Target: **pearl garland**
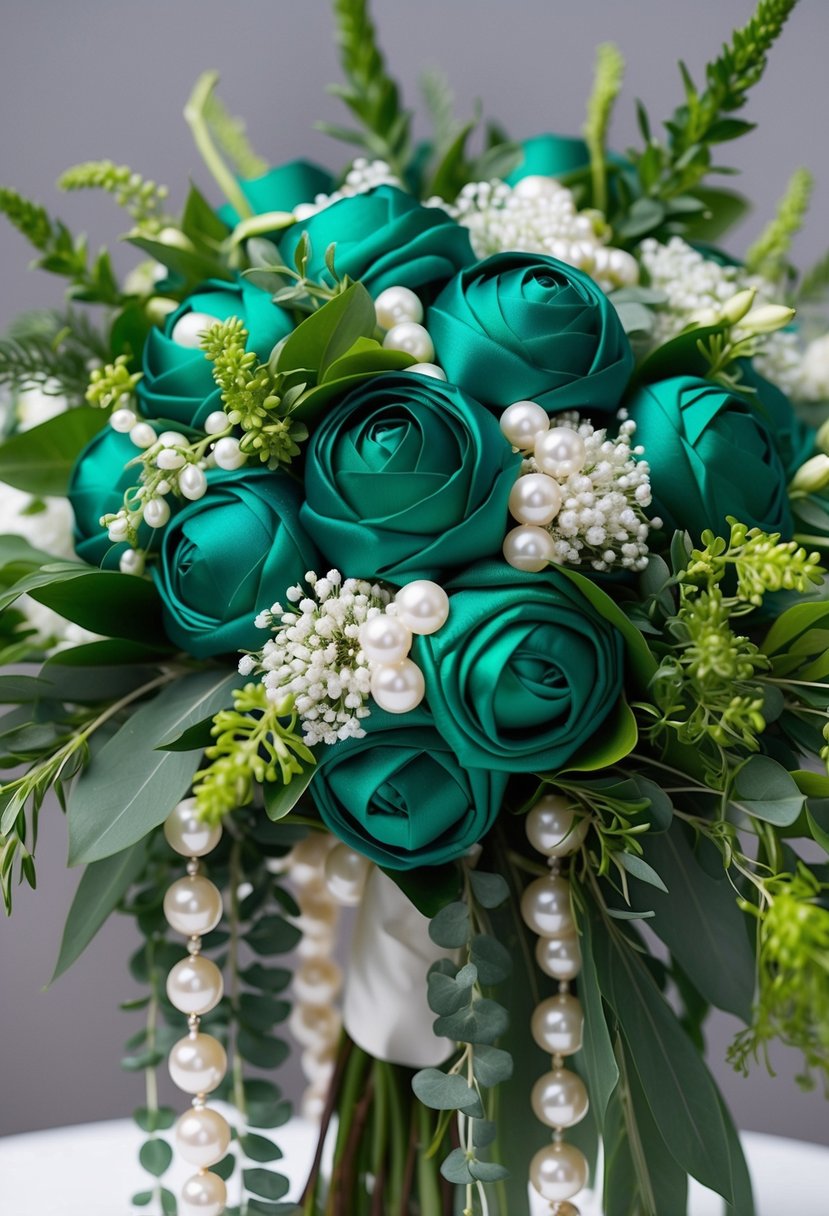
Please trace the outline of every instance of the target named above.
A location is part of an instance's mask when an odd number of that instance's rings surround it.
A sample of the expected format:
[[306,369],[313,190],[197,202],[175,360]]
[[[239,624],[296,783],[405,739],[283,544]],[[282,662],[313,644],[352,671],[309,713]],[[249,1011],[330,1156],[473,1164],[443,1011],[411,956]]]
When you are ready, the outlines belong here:
[[401,589],[384,613],[376,613],[361,626],[359,636],[362,655],[368,662],[371,674],[370,681],[371,695],[380,707],[390,713],[406,713],[417,707],[426,695],[423,673],[409,656],[414,635],[430,635],[442,627],[449,616],[449,599],[442,586],[427,580],[415,580]]
[[390,350],[405,352],[413,356],[416,362],[405,370],[409,372],[445,381],[446,376],[442,368],[433,362],[435,355],[434,344],[428,331],[422,323],[424,318],[424,307],[418,296],[410,289],[400,284],[383,290],[374,301],[377,324],[384,332],[383,347]]
[[167,979],[167,994],[172,1005],[187,1016],[188,1034],[174,1045],[169,1056],[169,1072],[176,1086],[193,1096],[192,1108],[179,1118],[174,1133],[179,1156],[199,1170],[183,1186],[179,1208],[181,1216],[220,1216],[225,1211],[227,1192],[223,1180],[208,1168],[224,1158],[231,1140],[231,1129],[222,1115],[206,1106],[206,1096],[219,1086],[227,1071],[227,1059],[224,1047],[214,1036],[200,1032],[200,1018],[218,1004],[223,994],[223,978],[216,964],[202,956],[202,936],[216,928],[222,916],[222,900],[218,888],[200,872],[199,859],[214,849],[220,840],[222,827],[205,823],[196,813],[195,798],[186,798],[176,805],[164,824],[164,835],[173,850],[187,859],[187,875],[173,883],[164,896],[164,914],[171,927],[187,938],[188,956],[174,965]]
[[530,883],[522,895],[521,914],[528,927],[539,936],[536,954],[541,970],[559,981],[559,993],[540,1002],[531,1018],[531,1033],[538,1046],[552,1056],[552,1069],[538,1079],[532,1090],[531,1103],[537,1119],[553,1129],[553,1142],[536,1153],[530,1165],[530,1182],[543,1199],[550,1201],[550,1216],[580,1216],[577,1208],[569,1202],[587,1183],[589,1171],[587,1160],[578,1148],[564,1143],[563,1132],[583,1120],[590,1104],[586,1088],[580,1076],[564,1066],[565,1058],[581,1050],[584,1016],[580,1001],[568,991],[570,982],[578,974],[581,964],[576,928],[572,913],[569,881],[560,874],[561,859],[580,849],[590,824],[586,819],[577,818],[569,801],[561,795],[546,795],[537,802],[526,817],[526,833],[531,846],[548,858],[551,873]]

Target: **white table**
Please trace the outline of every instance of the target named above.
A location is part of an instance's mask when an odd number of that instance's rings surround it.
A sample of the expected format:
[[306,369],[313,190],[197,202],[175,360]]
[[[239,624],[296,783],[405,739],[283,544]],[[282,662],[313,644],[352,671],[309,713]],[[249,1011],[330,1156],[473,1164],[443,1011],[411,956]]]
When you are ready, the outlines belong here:
[[[0,1213],[4,1216],[136,1216],[128,1198],[135,1191],[147,1189],[147,1177],[137,1163],[137,1151],[143,1136],[129,1120],[91,1124],[0,1138]],[[829,1148],[748,1132],[742,1137],[755,1185],[759,1216],[826,1216],[829,1211]],[[280,1167],[293,1183],[292,1198],[300,1191],[316,1143],[313,1125],[297,1120],[273,1134],[285,1155]],[[692,1216],[722,1216],[722,1202],[711,1193],[693,1185]],[[175,1191],[191,1171],[177,1162],[164,1180]],[[578,1200],[583,1216],[597,1216],[598,1209],[582,1198]],[[141,1209],[150,1216],[158,1216],[152,1209]]]

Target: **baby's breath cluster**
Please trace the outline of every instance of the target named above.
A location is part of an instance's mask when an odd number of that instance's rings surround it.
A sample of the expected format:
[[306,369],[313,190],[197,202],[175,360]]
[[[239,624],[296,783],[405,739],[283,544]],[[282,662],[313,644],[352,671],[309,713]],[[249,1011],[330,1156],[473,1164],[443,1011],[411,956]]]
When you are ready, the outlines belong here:
[[384,612],[391,597],[380,586],[352,578],[343,580],[341,573],[331,569],[323,578],[311,571],[304,576],[310,592],[298,584],[288,590],[286,597],[293,608],[278,603],[257,617],[258,627],[272,630],[274,635],[258,654],[243,655],[238,668],[243,676],[261,672],[268,699],[278,703],[290,694],[302,724],[304,742],[310,747],[364,736],[360,723],[370,712],[366,705],[370,690],[372,672],[361,648],[359,637],[361,624]]
[[387,162],[379,159],[370,161],[366,158],[359,157],[354,160],[340,188],[330,194],[321,193],[315,196],[313,202],[301,203],[294,208],[294,215],[298,221],[302,221],[323,210],[342,199],[369,192],[382,185],[402,186],[401,180],[393,171]]
[[468,230],[476,256],[482,258],[501,251],[519,251],[545,254],[585,271],[606,291],[637,283],[638,267],[634,258],[625,251],[607,246],[609,230],[599,213],[578,212],[572,192],[553,178],[530,176],[511,187],[502,180],[473,182],[464,186],[455,202],[449,205],[438,199],[430,200],[430,204],[442,206]]

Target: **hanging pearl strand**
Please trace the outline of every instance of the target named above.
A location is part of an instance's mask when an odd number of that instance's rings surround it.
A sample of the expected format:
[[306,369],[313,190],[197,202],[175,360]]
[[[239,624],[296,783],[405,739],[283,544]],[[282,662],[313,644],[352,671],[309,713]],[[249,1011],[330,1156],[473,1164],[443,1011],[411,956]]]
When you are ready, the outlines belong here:
[[585,1085],[576,1073],[564,1067],[565,1058],[577,1052],[582,1046],[584,1014],[579,1000],[570,993],[570,983],[582,968],[577,933],[571,909],[570,883],[561,873],[561,859],[579,850],[589,827],[588,819],[577,819],[569,801],[560,795],[548,795],[539,800],[526,817],[526,833],[531,845],[549,859],[550,875],[534,880],[524,891],[521,903],[522,919],[539,938],[535,954],[541,970],[559,982],[559,993],[542,1001],[532,1014],[531,1031],[537,1045],[552,1056],[552,1070],[541,1076],[532,1089],[531,1102],[536,1117],[553,1130],[553,1143],[535,1153],[530,1166],[530,1180],[535,1190],[550,1203],[550,1216],[579,1216],[579,1210],[569,1201],[586,1186],[589,1172],[588,1162],[579,1149],[564,1142],[564,1130],[582,1121],[590,1103]]
[[418,296],[405,286],[391,286],[379,294],[375,301],[375,311],[379,327],[385,331],[383,346],[387,349],[403,351],[419,361],[405,369],[409,372],[446,381],[446,375],[442,368],[434,362],[435,350],[431,337],[423,324],[424,308]]
[[220,1216],[225,1210],[227,1195],[225,1182],[208,1168],[224,1158],[231,1140],[231,1128],[222,1115],[206,1106],[206,1096],[219,1086],[228,1068],[224,1046],[214,1037],[200,1032],[200,1018],[219,1004],[223,994],[223,977],[216,964],[202,955],[202,936],[216,928],[222,916],[222,900],[220,890],[202,874],[199,859],[214,849],[221,838],[222,826],[206,824],[197,814],[193,797],[179,802],[163,825],[166,839],[175,852],[187,858],[187,875],[173,883],[164,897],[164,914],[172,929],[186,937],[188,956],[173,967],[167,979],[167,994],[172,1005],[188,1017],[188,1034],[174,1045],[169,1055],[169,1071],[176,1086],[193,1096],[192,1109],[180,1116],[175,1129],[176,1148],[181,1157],[199,1170],[183,1184],[179,1208],[180,1216]]

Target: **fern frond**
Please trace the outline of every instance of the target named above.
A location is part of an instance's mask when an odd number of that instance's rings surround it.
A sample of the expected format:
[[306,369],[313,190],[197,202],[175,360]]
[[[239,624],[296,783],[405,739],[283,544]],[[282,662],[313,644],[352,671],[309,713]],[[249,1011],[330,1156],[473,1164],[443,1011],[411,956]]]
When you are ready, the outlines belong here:
[[788,256],[793,238],[801,229],[810,201],[814,183],[811,173],[806,168],[798,168],[792,175],[785,192],[778,204],[776,214],[747,252],[745,261],[747,269],[752,273],[759,274],[774,283],[781,278],[788,268]]
[[81,352],[68,345],[56,345],[51,341],[41,337],[30,336],[26,338],[0,338],[0,387],[7,387],[15,394],[37,385],[46,395],[65,396],[71,404],[82,404],[89,376],[85,360]]

